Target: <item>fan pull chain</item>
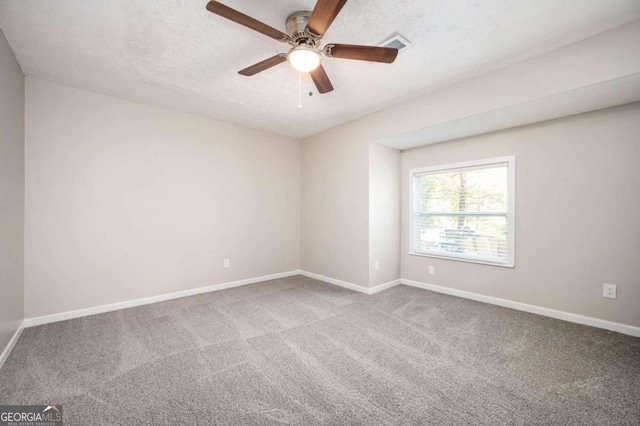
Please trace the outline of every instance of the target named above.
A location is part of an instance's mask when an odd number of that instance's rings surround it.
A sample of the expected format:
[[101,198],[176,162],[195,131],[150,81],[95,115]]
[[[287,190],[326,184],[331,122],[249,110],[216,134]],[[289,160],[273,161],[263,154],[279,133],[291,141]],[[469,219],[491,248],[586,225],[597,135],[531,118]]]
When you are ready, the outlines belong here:
[[299,72],[299,97],[298,108],[301,109],[302,109],[302,74],[303,73]]

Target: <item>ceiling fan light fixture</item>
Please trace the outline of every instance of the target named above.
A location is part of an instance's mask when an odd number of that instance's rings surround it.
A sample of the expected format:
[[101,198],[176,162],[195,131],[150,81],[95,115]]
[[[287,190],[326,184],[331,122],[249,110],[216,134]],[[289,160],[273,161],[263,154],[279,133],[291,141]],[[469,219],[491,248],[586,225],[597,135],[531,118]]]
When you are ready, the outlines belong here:
[[288,52],[287,57],[288,62],[297,70],[301,72],[309,72],[317,68],[321,64],[322,58],[319,51],[316,49],[306,45],[300,45],[293,48]]
[[[285,22],[287,33],[281,31],[227,6],[217,0],[209,0],[206,7],[211,12],[215,14],[286,44],[293,46],[286,54],[280,53],[239,71],[240,75],[249,77],[287,61],[299,72],[308,72],[319,93],[328,93],[334,89],[329,78],[321,64],[324,56],[333,58],[365,61],[383,63],[390,63],[394,62],[398,53],[398,47],[356,45],[346,44],[328,44],[320,51],[321,41],[327,30],[348,0],[317,0],[312,12],[303,10],[295,12],[288,16]],[[400,40],[401,45],[407,44]]]

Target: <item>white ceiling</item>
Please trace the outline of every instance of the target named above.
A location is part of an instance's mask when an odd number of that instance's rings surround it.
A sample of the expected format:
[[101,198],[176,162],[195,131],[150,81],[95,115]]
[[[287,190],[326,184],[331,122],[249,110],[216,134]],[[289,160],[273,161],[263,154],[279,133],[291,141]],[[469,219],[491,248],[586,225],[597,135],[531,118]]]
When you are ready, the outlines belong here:
[[[394,2],[382,0],[350,0],[326,34],[323,42],[375,45],[397,31],[413,43],[413,47],[401,53],[392,65],[326,58],[325,67],[336,91],[318,96],[309,76],[303,78],[303,110],[298,109],[298,75],[286,63],[251,77],[239,76],[236,71],[285,50],[288,46],[205,11],[206,0],[169,0],[161,1],[127,0],[94,1],[80,0],[0,0],[0,25],[15,53],[25,75],[151,104],[203,115],[280,134],[301,138],[442,88],[597,34],[640,18],[640,0],[409,0]],[[313,8],[315,0],[223,0],[224,4],[284,31],[284,21],[291,12]]]

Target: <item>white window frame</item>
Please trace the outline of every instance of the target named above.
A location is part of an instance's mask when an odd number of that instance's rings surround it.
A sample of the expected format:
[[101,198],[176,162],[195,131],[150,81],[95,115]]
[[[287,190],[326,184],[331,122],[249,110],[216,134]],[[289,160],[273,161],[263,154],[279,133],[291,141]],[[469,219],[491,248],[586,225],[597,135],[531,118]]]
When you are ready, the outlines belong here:
[[[515,214],[516,178],[516,160],[515,156],[500,157],[456,163],[409,169],[409,255],[437,258],[474,263],[511,268],[515,267]],[[414,220],[416,209],[414,202],[414,178],[416,174],[432,174],[449,173],[463,170],[468,171],[475,169],[487,168],[494,165],[507,165],[507,202],[508,258],[506,262],[501,262],[490,259],[484,259],[476,257],[471,258],[463,254],[434,252],[415,252],[414,247]]]

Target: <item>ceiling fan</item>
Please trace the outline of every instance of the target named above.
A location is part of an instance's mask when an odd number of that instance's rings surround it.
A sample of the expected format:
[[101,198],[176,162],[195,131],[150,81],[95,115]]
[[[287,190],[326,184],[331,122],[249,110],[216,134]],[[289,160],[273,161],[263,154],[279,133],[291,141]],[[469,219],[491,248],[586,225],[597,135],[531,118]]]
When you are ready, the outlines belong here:
[[286,20],[286,34],[255,19],[241,13],[215,0],[210,0],[205,8],[211,12],[292,46],[289,51],[272,57],[239,71],[241,75],[252,76],[287,60],[297,71],[309,73],[320,94],[332,91],[333,87],[321,63],[323,57],[360,60],[387,63],[393,63],[399,51],[395,48],[342,44],[327,44],[321,50],[320,45],[323,36],[342,8],[348,0],[318,0],[312,12],[306,11],[293,12]]

